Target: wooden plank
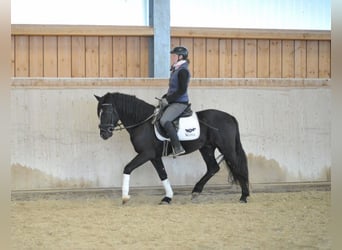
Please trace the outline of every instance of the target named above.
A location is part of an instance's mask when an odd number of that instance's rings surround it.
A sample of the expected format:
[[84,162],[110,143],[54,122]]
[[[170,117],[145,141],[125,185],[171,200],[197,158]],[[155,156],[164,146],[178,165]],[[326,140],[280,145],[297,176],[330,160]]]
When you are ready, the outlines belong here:
[[[156,87],[164,89],[168,83],[168,79],[154,78],[99,78],[95,81],[91,78],[27,78],[23,79],[17,78],[12,79],[12,88],[19,89],[67,89],[94,89],[94,87],[103,88],[109,88],[114,89],[119,86],[127,88],[138,87]],[[286,91],[290,88],[298,88],[302,89],[307,87],[312,88],[320,88],[328,90],[331,89],[332,82],[328,79],[286,79],[258,78],[252,79],[240,78],[236,79],[222,78],[209,78],[207,79],[195,78],[191,80],[191,86],[203,91],[203,87],[208,87],[213,88],[218,87],[219,92],[223,87],[234,88],[242,88],[265,89],[265,87],[276,88],[282,89]]]
[[138,37],[127,37],[127,77],[140,77],[140,38]]
[[255,78],[257,75],[257,41],[254,39],[246,39],[245,42],[245,77],[250,78]]
[[99,40],[98,36],[86,36],[85,39],[85,73],[86,77],[98,77],[99,75]]
[[44,35],[67,36],[129,36],[153,36],[154,32],[152,27],[148,26],[121,26],[117,25],[113,26],[105,25],[51,25],[21,24],[12,24],[12,34],[17,35]]
[[[214,38],[227,38],[266,39],[314,40],[331,40],[331,31],[301,30],[257,29],[239,29],[225,28],[181,27],[171,27],[171,37],[191,37]],[[147,26],[133,26],[85,25],[46,25],[24,24],[11,24],[12,35],[50,35],[83,36],[87,35],[104,36],[153,36],[154,32],[153,27]]]
[[206,42],[206,77],[211,78],[218,78],[219,76],[219,46],[218,39],[207,39]]
[[30,55],[29,54],[30,58],[29,65],[30,63],[30,69],[29,76],[32,77],[43,77],[43,70],[44,62],[43,57],[44,59],[43,52],[43,47],[44,49],[43,42],[43,37],[41,36],[30,36],[29,39],[30,47],[29,45]]
[[243,39],[233,39],[232,42],[232,77],[235,78],[242,78],[244,77],[245,63],[244,58],[245,60],[245,48],[244,50],[245,44]]
[[258,40],[257,43],[257,77],[260,78],[269,78],[270,76],[270,41],[265,39],[266,40]]
[[307,41],[307,78],[318,78],[318,64],[319,66],[318,59],[318,41]]
[[178,37],[208,38],[221,38],[244,39],[269,39],[296,40],[331,40],[331,31],[307,30],[294,30],[272,29],[254,29],[214,28],[192,27],[191,28],[185,27],[171,27],[171,36]]
[[57,37],[55,36],[44,36],[44,77],[57,77],[58,73],[57,66],[58,68],[57,55]]
[[270,40],[270,77],[273,78],[280,78],[282,75],[282,51],[281,40]]
[[113,77],[126,77],[127,75],[127,64],[126,41],[126,37],[113,37]]
[[194,45],[193,38],[181,38],[180,41],[179,45],[187,48],[189,53],[188,58],[190,62],[189,67],[190,74],[193,75],[194,65],[193,60],[194,56],[194,52],[193,51]]
[[319,78],[331,78],[331,48],[330,41],[319,41]]
[[101,36],[99,39],[99,76],[102,77],[113,77],[113,38],[110,36]]
[[28,36],[16,36],[15,39],[15,67],[16,65],[15,72],[15,76],[18,77],[28,77],[29,75],[29,41]]
[[294,56],[294,41],[292,40],[283,40],[282,43],[282,77],[285,78],[293,78],[294,76],[294,61],[295,63]]
[[298,78],[305,78],[306,76],[306,41],[300,40],[296,40],[295,43],[295,77]]
[[149,48],[150,40],[152,43],[152,39],[148,37],[141,37],[140,40],[140,76],[138,77],[149,77]]
[[72,60],[71,49],[72,45],[71,38],[70,36],[58,36],[58,54],[57,52],[58,60],[58,77],[71,77]]
[[15,77],[15,48],[16,50],[15,45],[15,36],[12,35],[11,38],[11,69],[12,77]]
[[193,77],[200,78],[206,77],[206,40],[203,38],[195,38],[194,41],[194,57],[193,62],[194,66],[193,73]]
[[83,36],[72,36],[72,44],[71,48],[72,62],[72,70],[71,68],[72,77],[84,77],[86,76],[85,71],[85,37]]
[[170,41],[170,46],[171,46],[170,50],[175,47],[178,46],[182,45],[181,44],[181,39],[178,37],[172,37]]
[[231,39],[220,39],[219,42],[219,77],[222,78],[228,78],[232,77],[232,43]]

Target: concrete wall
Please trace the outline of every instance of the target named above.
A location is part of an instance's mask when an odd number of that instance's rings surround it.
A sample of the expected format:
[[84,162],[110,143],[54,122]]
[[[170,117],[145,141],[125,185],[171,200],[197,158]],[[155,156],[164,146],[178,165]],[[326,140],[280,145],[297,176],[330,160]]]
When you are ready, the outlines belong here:
[[[35,80],[15,79],[11,93],[12,155],[12,190],[42,189],[51,188],[108,187],[120,187],[123,168],[135,155],[126,131],[115,132],[111,139],[104,141],[99,136],[96,108],[97,102],[93,95],[102,95],[108,92],[120,92],[132,94],[150,103],[156,103],[155,97],[160,97],[166,90],[168,80],[149,79],[140,84],[121,84],[117,84],[118,80],[88,80],[74,79],[72,86],[63,85],[63,80]],[[261,79],[257,85],[244,79],[240,80],[194,80],[189,92],[193,110],[215,108],[228,112],[236,117],[239,122],[242,143],[248,156],[251,183],[277,182],[324,181],[330,180],[331,156],[330,158],[331,92],[328,81],[324,80],[289,81],[284,85],[285,80],[268,80],[267,87],[263,87]],[[205,172],[205,165],[199,153],[195,153],[175,159],[165,157],[164,161],[172,185],[194,185]],[[160,186],[160,181],[150,162],[132,172],[131,186]],[[209,184],[227,184],[227,172],[223,164],[221,170]],[[150,87],[145,84],[150,81]]]

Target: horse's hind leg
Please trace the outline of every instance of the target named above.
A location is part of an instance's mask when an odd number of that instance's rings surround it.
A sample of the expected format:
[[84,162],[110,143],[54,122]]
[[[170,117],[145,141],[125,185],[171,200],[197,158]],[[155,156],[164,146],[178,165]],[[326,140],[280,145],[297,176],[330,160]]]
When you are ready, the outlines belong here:
[[212,176],[213,176],[218,172],[220,168],[215,158],[215,153],[214,155],[215,148],[211,146],[207,145],[200,149],[200,152],[205,162],[207,167],[207,171],[203,177],[197,182],[192,191],[192,198],[194,198],[199,195],[202,191],[204,187],[204,186],[209,180]]

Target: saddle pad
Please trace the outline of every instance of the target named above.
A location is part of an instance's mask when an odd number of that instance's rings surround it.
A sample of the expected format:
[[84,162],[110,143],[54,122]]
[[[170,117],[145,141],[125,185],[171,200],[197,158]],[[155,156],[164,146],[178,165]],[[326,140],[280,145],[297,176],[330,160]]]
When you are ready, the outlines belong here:
[[[199,138],[200,134],[200,128],[199,123],[196,112],[192,112],[194,113],[191,116],[187,117],[183,117],[179,118],[179,127],[177,131],[177,134],[180,141],[186,141],[195,140]],[[157,138],[162,141],[168,140],[169,141],[170,139],[163,136],[159,133],[158,129],[154,126],[155,133]]]

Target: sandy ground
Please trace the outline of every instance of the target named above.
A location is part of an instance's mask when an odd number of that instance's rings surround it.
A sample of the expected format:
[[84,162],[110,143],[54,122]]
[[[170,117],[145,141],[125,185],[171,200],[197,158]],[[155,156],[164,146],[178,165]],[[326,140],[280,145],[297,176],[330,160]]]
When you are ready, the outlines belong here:
[[248,204],[238,204],[239,194],[217,193],[219,194],[204,193],[195,201],[190,201],[190,194],[183,194],[175,195],[172,205],[157,205],[163,196],[143,193],[133,195],[129,203],[123,206],[119,197],[104,197],[69,199],[58,199],[52,200],[40,199],[25,201],[15,200],[11,201],[11,241],[13,249],[145,249],[216,249],[331,249],[332,242],[329,231],[330,217],[330,191],[304,191],[300,192],[268,193],[255,193],[250,196]]

